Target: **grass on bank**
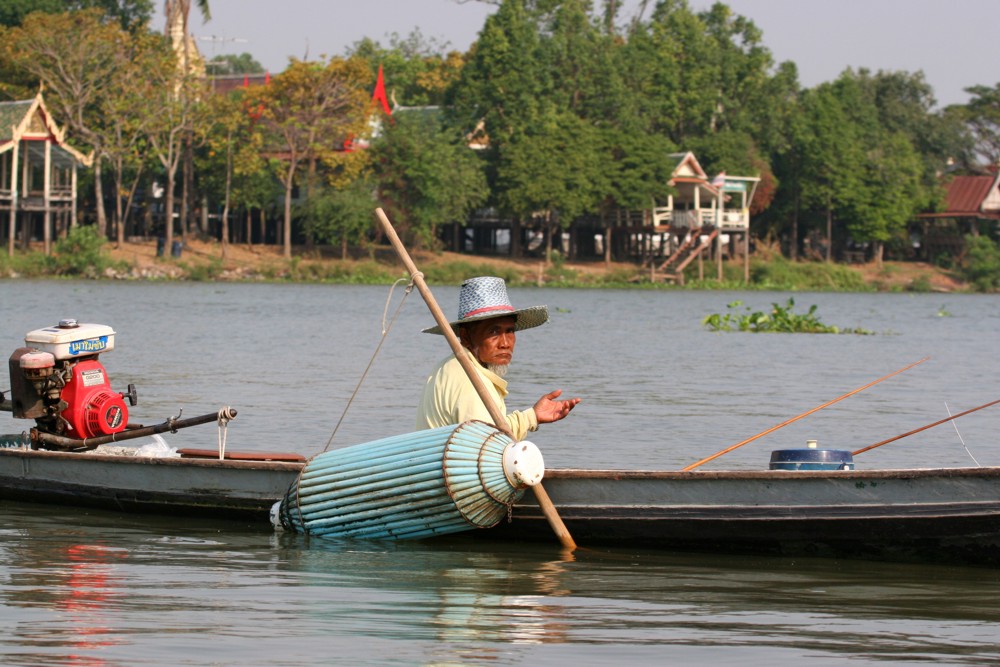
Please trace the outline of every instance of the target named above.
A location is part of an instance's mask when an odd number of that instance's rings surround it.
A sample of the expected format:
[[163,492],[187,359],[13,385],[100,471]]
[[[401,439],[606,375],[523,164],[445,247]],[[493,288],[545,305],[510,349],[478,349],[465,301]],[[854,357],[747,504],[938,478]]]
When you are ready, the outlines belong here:
[[12,257],[5,253],[0,253],[0,276],[45,277],[66,277],[95,279],[105,276],[108,271],[117,272],[128,271],[128,263],[114,260],[105,251],[106,241],[90,226],[76,226],[71,228],[65,238],[54,241],[52,254],[48,255],[38,250],[16,252]]

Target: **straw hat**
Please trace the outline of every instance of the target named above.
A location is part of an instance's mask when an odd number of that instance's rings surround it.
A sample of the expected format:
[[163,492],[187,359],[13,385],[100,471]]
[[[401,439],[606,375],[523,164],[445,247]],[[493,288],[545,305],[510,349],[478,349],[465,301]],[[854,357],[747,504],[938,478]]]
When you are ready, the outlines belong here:
[[[515,331],[518,331],[539,326],[548,321],[547,306],[537,306],[516,310],[512,305],[508,296],[504,279],[497,277],[474,277],[462,283],[459,299],[458,319],[449,323],[453,331],[457,332],[459,325],[497,317],[516,317]],[[423,330],[423,333],[444,334],[439,325]]]

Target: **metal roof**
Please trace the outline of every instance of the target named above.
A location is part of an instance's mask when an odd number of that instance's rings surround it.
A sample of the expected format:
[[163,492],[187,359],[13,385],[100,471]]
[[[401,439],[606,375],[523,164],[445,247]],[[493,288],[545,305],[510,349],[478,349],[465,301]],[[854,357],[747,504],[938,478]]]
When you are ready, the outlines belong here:
[[973,214],[982,212],[983,203],[997,179],[993,176],[957,176],[948,184],[947,195],[946,212]]

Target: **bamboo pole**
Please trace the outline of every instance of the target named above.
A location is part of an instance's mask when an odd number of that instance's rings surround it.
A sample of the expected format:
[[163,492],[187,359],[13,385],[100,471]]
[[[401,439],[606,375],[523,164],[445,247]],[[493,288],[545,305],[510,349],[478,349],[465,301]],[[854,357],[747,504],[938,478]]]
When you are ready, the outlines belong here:
[[[466,354],[458,339],[425,282],[422,274],[416,266],[400,240],[383,209],[379,207],[375,210],[383,229],[413,280],[436,322],[441,329],[457,359],[464,369],[498,429],[511,436],[511,432],[505,416],[501,413],[489,394],[480,374]],[[559,516],[558,512],[540,483],[533,487],[538,502],[548,522],[564,547],[571,551],[576,549],[577,545]]]
[[951,421],[963,416],[991,406],[1000,403],[1000,399],[998,399],[979,406],[945,418],[924,426],[893,437],[852,452],[852,457],[881,446],[895,441],[941,424],[946,422]]
[[857,393],[909,369],[931,358],[926,357],[920,360],[858,388],[794,417],[729,447],[686,467],[682,471],[690,471],[710,461],[768,434]]

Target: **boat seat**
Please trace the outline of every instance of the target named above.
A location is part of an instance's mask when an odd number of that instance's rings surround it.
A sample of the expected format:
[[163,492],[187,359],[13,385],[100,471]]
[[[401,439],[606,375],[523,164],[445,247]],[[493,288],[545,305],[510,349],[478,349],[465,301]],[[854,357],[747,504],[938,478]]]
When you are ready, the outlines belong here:
[[[234,452],[226,451],[224,457],[228,460],[257,461],[300,462],[305,462],[306,458],[302,454],[278,452]],[[176,450],[182,458],[194,458],[219,459],[219,450],[183,448]]]

